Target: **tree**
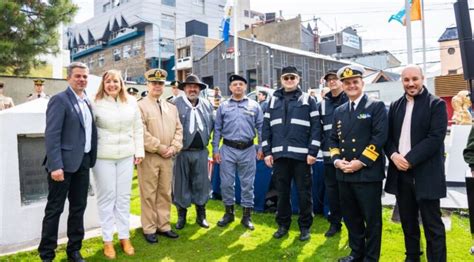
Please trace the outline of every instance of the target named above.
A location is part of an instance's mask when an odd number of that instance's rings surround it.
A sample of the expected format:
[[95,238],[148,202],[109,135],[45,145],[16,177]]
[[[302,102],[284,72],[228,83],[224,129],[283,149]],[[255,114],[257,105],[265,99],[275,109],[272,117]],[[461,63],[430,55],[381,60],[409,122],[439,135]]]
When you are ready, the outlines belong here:
[[10,72],[16,75],[21,75],[26,74],[33,68],[44,64],[40,57],[42,55],[57,54],[61,48],[58,44],[59,36],[58,28],[61,23],[70,23],[79,8],[69,0],[0,0],[0,73]]

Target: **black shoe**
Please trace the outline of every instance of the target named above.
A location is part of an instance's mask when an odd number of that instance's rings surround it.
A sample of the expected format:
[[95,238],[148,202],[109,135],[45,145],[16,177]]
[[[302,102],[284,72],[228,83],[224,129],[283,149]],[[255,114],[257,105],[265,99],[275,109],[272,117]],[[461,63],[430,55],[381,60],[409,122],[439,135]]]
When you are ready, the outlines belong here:
[[232,205],[230,205],[225,207],[226,209],[224,216],[218,221],[217,225],[220,227],[224,227],[230,223],[234,221],[234,206]]
[[209,225],[206,219],[206,213],[205,206],[203,205],[196,205],[196,211],[197,215],[196,220],[196,224],[197,224],[201,227],[205,228],[209,228]]
[[409,257],[407,256],[404,261],[407,262],[420,262],[420,258],[418,257]]
[[278,229],[273,235],[274,238],[279,239],[288,234],[288,229],[284,227],[281,227],[281,225]]
[[360,261],[354,257],[350,255],[349,256],[343,257],[338,259],[338,262],[355,262]]
[[86,260],[85,261],[79,251],[74,251],[72,252],[67,255],[68,259],[68,261],[77,262],[85,262]]
[[173,231],[171,230],[164,232],[157,231],[157,234],[164,236],[168,238],[175,239],[179,237],[179,235]]
[[331,224],[328,230],[325,234],[325,237],[331,237],[335,235],[336,234],[341,231],[341,226],[336,224]]
[[40,261],[45,262],[53,262],[53,260],[51,259],[43,259]]
[[158,242],[158,240],[156,234],[144,234],[144,237],[147,242],[151,244],[159,243]]
[[254,230],[255,228],[251,220],[251,214],[252,208],[243,207],[243,216],[241,222],[242,225],[247,228],[251,230]]
[[310,230],[306,228],[302,228],[300,231],[300,233],[299,240],[302,241],[306,241],[310,239]]
[[185,208],[177,207],[178,213],[178,220],[175,226],[177,230],[183,229],[186,223],[186,221],[187,209]]

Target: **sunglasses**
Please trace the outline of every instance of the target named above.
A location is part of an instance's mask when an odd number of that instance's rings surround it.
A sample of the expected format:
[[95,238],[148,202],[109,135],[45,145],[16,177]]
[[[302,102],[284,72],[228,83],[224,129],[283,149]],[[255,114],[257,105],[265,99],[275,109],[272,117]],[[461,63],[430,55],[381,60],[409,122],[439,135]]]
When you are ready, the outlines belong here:
[[283,80],[287,81],[291,80],[295,80],[296,78],[296,76],[292,75],[288,76],[284,76],[283,79]]

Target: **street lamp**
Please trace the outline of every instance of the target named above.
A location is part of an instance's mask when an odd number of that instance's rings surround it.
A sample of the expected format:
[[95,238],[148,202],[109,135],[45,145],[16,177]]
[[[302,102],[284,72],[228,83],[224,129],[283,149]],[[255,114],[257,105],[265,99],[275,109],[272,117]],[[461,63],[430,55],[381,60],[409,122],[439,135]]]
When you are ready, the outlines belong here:
[[154,22],[153,22],[148,19],[146,19],[138,15],[136,15],[134,16],[145,22],[149,23],[158,28],[158,60],[159,66],[157,67],[161,68],[161,47],[165,46],[164,45],[161,40],[161,30],[159,25]]

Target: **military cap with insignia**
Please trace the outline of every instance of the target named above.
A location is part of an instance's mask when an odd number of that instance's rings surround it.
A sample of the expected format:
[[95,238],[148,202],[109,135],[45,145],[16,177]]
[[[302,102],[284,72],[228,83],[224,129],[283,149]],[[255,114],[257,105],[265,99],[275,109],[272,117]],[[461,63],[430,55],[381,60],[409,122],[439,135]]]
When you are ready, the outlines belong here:
[[337,71],[337,75],[340,81],[341,80],[357,77],[361,77],[362,78],[365,71],[363,67],[355,65],[348,65],[341,68]]
[[299,76],[298,69],[297,71],[296,67],[292,66],[287,66],[282,69],[282,73],[281,75],[282,77],[288,74],[292,74],[298,76]]
[[339,76],[337,74],[337,70],[333,69],[328,71],[327,72],[324,76],[323,79],[326,81],[328,81],[327,78],[332,75],[337,76],[335,77]]
[[148,91],[143,91],[141,94],[141,96],[142,98],[147,96],[148,95]]
[[166,81],[167,73],[165,70],[161,69],[149,69],[144,75],[146,80],[150,82],[164,82]]
[[229,79],[229,84],[230,84],[234,81],[241,81],[245,83],[246,84],[247,84],[247,80],[243,77],[239,75],[234,74],[230,76]]
[[186,77],[185,81],[179,84],[178,87],[180,90],[184,90],[184,87],[188,84],[195,84],[199,86],[201,91],[207,88],[207,85],[201,82],[199,78],[195,75],[194,74],[190,74]]
[[181,82],[176,80],[175,80],[171,82],[170,85],[170,86],[174,87],[178,87]]
[[132,94],[136,94],[140,91],[136,88],[134,87],[131,87],[127,88],[127,93]]
[[34,79],[33,81],[35,85],[40,85],[44,84],[45,80],[43,79]]

